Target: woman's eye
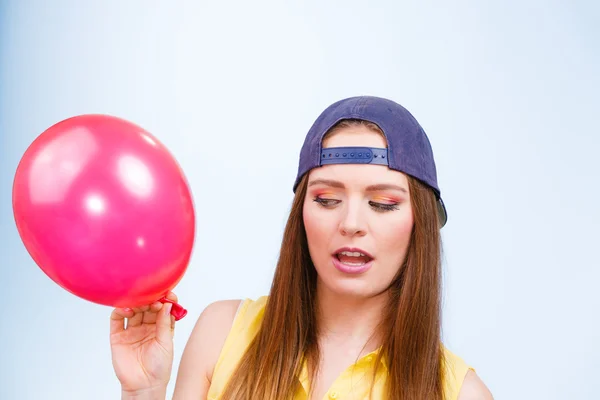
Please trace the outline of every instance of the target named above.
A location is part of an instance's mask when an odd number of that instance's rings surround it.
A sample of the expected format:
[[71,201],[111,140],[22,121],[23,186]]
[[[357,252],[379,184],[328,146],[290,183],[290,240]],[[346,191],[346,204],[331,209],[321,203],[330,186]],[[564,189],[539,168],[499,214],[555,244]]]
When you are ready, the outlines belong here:
[[379,203],[371,201],[369,203],[372,208],[376,211],[382,212],[389,211],[398,210],[398,203],[390,204]]
[[[398,210],[399,203],[395,203],[391,204],[374,202],[375,201],[369,201],[369,205],[370,205],[372,209],[378,212],[384,212]],[[341,200],[316,197],[312,200],[314,201],[323,207],[328,208],[332,208],[342,202]]]
[[340,200],[331,199],[327,199],[318,197],[315,197],[314,200],[316,202],[322,206],[325,207],[332,207],[340,203]]

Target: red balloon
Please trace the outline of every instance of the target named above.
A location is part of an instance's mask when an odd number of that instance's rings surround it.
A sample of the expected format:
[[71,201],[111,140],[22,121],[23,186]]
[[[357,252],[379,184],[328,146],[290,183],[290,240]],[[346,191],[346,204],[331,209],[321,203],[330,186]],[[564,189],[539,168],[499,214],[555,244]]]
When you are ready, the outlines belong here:
[[[195,214],[192,196],[183,171],[165,146],[143,128],[120,118],[104,115],[81,115],[64,120],[48,128],[28,147],[17,168],[13,185],[13,211],[19,234],[27,250],[37,265],[56,283],[74,295],[98,304],[116,307],[135,307],[158,301],[170,301],[163,297],[182,280],[191,256],[195,233]],[[179,320],[187,312],[176,304],[172,312]]]

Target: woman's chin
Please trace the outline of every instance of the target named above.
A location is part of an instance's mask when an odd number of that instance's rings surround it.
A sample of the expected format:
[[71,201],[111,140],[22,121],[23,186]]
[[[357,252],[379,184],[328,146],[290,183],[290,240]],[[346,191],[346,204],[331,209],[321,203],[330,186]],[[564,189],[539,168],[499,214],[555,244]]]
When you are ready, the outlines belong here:
[[321,288],[338,296],[348,297],[363,298],[371,297],[381,291],[374,288],[366,279],[352,279],[336,277],[330,277],[326,280],[319,280],[319,284]]

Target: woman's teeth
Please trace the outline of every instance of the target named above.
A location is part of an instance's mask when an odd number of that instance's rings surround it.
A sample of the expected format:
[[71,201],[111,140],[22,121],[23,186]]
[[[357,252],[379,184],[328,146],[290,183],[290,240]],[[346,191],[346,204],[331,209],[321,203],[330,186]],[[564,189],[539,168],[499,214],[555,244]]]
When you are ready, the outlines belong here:
[[361,266],[365,264],[365,262],[356,262],[342,261],[343,264],[351,266]]
[[354,257],[365,256],[363,253],[357,252],[350,252],[344,251],[338,254]]
[[344,264],[350,266],[361,266],[365,264],[370,261],[370,257],[369,257],[362,253],[358,252],[352,252],[344,251],[337,254],[338,260]]

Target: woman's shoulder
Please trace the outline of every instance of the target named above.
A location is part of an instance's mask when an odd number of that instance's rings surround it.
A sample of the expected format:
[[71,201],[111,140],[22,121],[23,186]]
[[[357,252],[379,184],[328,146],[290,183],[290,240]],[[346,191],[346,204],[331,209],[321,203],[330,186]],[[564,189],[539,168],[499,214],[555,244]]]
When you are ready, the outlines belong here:
[[[211,303],[206,306],[197,319],[192,335],[201,335],[205,339],[210,339],[219,348],[223,346],[231,332],[251,324],[261,317],[266,303],[267,295],[256,299],[234,299],[218,300]],[[210,333],[209,337],[205,334]]]
[[198,319],[192,335],[196,334],[203,336],[205,340],[209,339],[217,356],[222,355],[224,350],[233,345],[239,346],[240,345],[244,346],[258,330],[262,317],[267,298],[267,295],[256,299],[245,298],[243,299],[219,300],[211,303],[203,310]]
[[227,320],[227,331],[224,336],[223,348],[234,346],[237,347],[246,347],[259,330],[268,296],[263,296],[255,299],[251,298],[247,298],[233,301],[228,300],[215,302],[210,306],[215,308],[217,313],[224,312],[228,315]]
[[224,342],[225,339],[235,319],[235,317],[244,300],[240,299],[228,299],[215,301],[207,305],[200,314],[196,322],[192,335],[202,335],[207,340],[206,333],[210,333],[209,338],[215,342]]
[[470,369],[474,369],[473,366],[469,365],[463,358],[451,350],[444,344],[442,346],[445,365],[445,372],[450,373],[453,378],[462,379],[466,373]]
[[234,370],[236,365],[259,330],[267,297],[263,296],[256,299],[221,300],[207,305],[197,323],[205,329],[200,328],[198,332],[214,329],[210,334],[212,338],[211,343],[210,365],[207,377],[210,384],[208,395],[209,399],[217,398]]
[[222,347],[235,319],[236,314],[245,300],[240,299],[228,299],[215,301],[207,305],[200,314],[191,333],[190,341],[198,339],[205,343],[209,342],[211,346],[208,348],[217,349]]
[[198,318],[187,342],[180,362],[175,390],[173,398],[204,397],[209,386],[215,364],[234,320],[237,310],[242,302],[241,300],[221,300],[209,304],[202,312]]
[[492,396],[488,389],[478,376],[474,367],[466,362],[462,357],[456,354],[445,346],[443,346],[444,356],[444,385],[447,399],[466,400],[493,400]]
[[261,316],[268,296],[263,296],[256,299],[245,298],[243,299],[235,299],[217,300],[207,305],[198,318],[196,325],[209,326],[216,329],[223,328],[221,333],[228,333],[233,326],[241,319],[255,318]]

